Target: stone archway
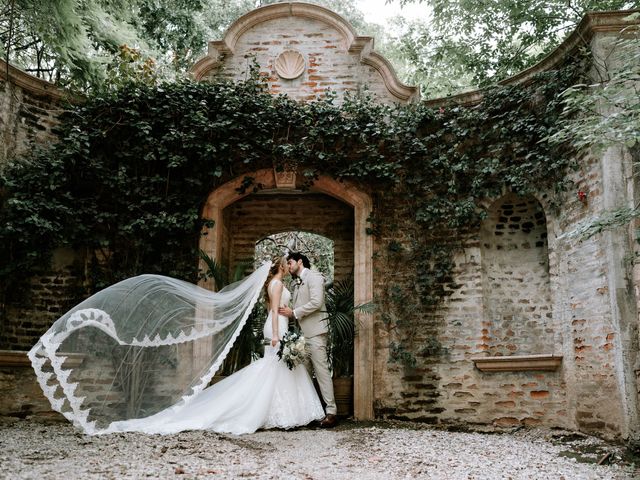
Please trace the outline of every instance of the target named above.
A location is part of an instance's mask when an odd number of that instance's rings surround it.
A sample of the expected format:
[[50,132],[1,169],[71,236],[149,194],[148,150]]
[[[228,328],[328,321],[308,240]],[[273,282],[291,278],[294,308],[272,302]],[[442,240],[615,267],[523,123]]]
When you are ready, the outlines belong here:
[[[356,305],[371,301],[373,294],[372,266],[373,240],[366,232],[366,225],[372,209],[371,197],[347,182],[339,182],[328,177],[321,176],[311,187],[311,191],[328,195],[339,200],[352,207],[354,211],[354,301]],[[354,345],[354,415],[356,419],[363,420],[373,419],[373,358],[374,352],[373,321],[362,314],[356,314],[357,330]],[[201,237],[200,248],[217,261],[222,261],[224,238],[227,231],[223,210],[228,206],[250,194],[250,192],[238,193],[245,175],[222,185],[210,194],[203,208],[202,217],[213,220],[213,227],[205,229]],[[278,190],[273,169],[265,169],[247,174],[255,179],[255,184],[261,184],[265,190]],[[212,285],[203,284],[207,289]]]

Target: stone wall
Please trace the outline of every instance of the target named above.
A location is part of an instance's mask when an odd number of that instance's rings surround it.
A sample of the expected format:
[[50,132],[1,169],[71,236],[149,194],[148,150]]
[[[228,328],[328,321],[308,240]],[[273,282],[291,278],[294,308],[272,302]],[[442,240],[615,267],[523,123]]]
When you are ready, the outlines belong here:
[[19,301],[12,301],[6,305],[6,316],[0,324],[0,349],[17,350],[29,350],[41,335],[64,313],[85,297],[87,293],[83,286],[82,260],[77,253],[67,249],[59,249],[54,252],[51,269],[48,273],[35,276],[30,280],[30,290]]
[[[38,145],[43,145],[57,141],[56,129],[67,98],[65,93],[52,84],[29,75],[0,61],[0,167]],[[51,272],[31,279],[32,294],[24,301],[7,305],[5,318],[0,318],[0,348],[16,350],[31,348],[34,342],[69,305],[77,297],[76,286],[76,273],[72,265],[75,254],[67,250],[60,250],[55,253]]]
[[63,112],[65,94],[54,85],[31,76],[13,67],[8,67],[8,73],[6,63],[0,60],[0,133],[2,141],[0,143],[0,167],[8,160],[24,153],[35,144],[45,144],[56,140],[55,129],[59,121],[59,115]]
[[44,395],[38,383],[30,362],[25,352],[4,351],[0,350],[0,416],[16,416],[21,417],[29,415],[52,415],[51,405]]
[[[600,162],[590,156],[582,161],[581,170],[572,175],[577,189],[589,192],[589,202],[583,203],[573,191],[565,193],[560,211],[550,208],[547,195],[541,195],[540,200],[510,196],[494,200],[489,216],[478,230],[469,234],[464,250],[456,255],[452,283],[459,285],[434,312],[425,311],[412,325],[418,364],[413,368],[389,361],[392,333],[381,318],[376,321],[375,405],[378,416],[457,425],[493,425],[499,427],[522,425],[544,425],[578,429],[612,437],[624,434],[627,421],[619,383],[625,370],[615,358],[624,347],[616,342],[619,332],[612,314],[607,244],[601,236],[585,241],[557,238],[603,207]],[[557,371],[497,372],[485,373],[475,367],[473,359],[487,355],[551,354],[564,356]],[[385,244],[391,237],[381,239],[374,268],[379,271],[392,271],[393,266],[407,261],[385,253]],[[412,291],[412,279],[402,271],[390,277],[406,291]],[[419,355],[420,349],[434,340],[443,347],[438,355]],[[384,297],[387,283],[376,280],[376,296]],[[397,230],[411,232],[413,227],[406,219]],[[383,215],[399,217],[397,212],[385,211]],[[394,309],[394,304],[388,303],[382,309]]]
[[[542,191],[535,198],[494,198],[489,217],[478,231],[470,232],[463,251],[457,255],[452,284],[459,285],[435,312],[425,311],[412,324],[415,337],[425,342],[436,341],[444,347],[439,355],[417,355],[418,363],[413,369],[389,362],[392,333],[380,318],[376,319],[375,407],[378,416],[460,425],[540,425],[564,427],[610,437],[640,439],[638,416],[638,377],[640,372],[638,352],[638,268],[632,254],[639,249],[633,229],[619,228],[581,240],[564,235],[605,210],[638,204],[632,157],[624,148],[616,147],[579,158],[580,170],[570,174],[571,190],[558,197]],[[509,371],[485,373],[476,368],[473,359],[489,355],[517,356],[523,354],[550,354],[563,357],[560,367],[554,371]],[[613,26],[590,38],[596,65],[609,65],[616,59],[610,54],[617,35]],[[386,243],[395,238],[391,235],[380,240],[374,270],[392,272],[395,261],[385,250]],[[411,293],[412,280],[401,271],[389,277]],[[385,283],[376,278],[376,295],[384,295]],[[412,223],[405,220],[397,230],[412,233]],[[403,212],[385,211],[382,215],[403,218]],[[401,235],[394,236],[402,244],[408,241]],[[418,342],[413,351],[418,354],[423,345]],[[578,195],[579,190],[587,194],[582,200]],[[514,210],[520,205],[523,216]],[[606,15],[596,21],[607,21]]]

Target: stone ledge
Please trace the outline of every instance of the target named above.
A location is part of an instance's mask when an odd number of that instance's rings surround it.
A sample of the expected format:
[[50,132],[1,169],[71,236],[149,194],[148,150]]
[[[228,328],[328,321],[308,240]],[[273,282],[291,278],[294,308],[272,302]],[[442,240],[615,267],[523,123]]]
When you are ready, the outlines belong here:
[[[0,368],[27,367],[31,368],[31,362],[27,355],[27,351],[0,350]],[[69,353],[59,352],[58,356],[67,358],[63,364],[65,368],[73,368],[78,366],[84,361],[84,355],[75,353]]]
[[477,357],[471,358],[476,368],[483,372],[506,372],[529,371],[554,371],[558,369],[561,364],[563,356],[559,355],[547,354],[538,354],[536,355],[496,356],[488,357]]

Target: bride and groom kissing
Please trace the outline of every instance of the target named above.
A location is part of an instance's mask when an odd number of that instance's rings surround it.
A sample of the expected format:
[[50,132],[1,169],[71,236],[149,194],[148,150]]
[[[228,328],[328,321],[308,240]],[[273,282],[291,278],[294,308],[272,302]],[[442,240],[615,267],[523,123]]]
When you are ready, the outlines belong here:
[[286,261],[288,272],[300,280],[294,290],[293,309],[289,308],[286,304],[278,309],[278,314],[298,323],[306,339],[309,350],[310,361],[305,362],[309,375],[312,368],[320,388],[321,393],[326,405],[326,415],[320,422],[321,427],[329,428],[335,426],[337,422],[337,411],[331,374],[328,364],[327,347],[328,328],[326,320],[326,308],[324,300],[324,278],[319,272],[311,270],[310,263],[306,256],[296,252],[288,254]]
[[[89,434],[133,431],[154,434],[169,434],[187,430],[205,430],[235,434],[251,433],[261,429],[299,427],[319,420],[321,428],[335,427],[337,412],[327,354],[327,327],[323,275],[311,269],[308,257],[294,251],[263,265],[241,282],[215,293],[182,281],[158,275],[144,275],[127,279],[95,294],[58,319],[29,352],[39,382],[54,408],[62,401],[57,395],[63,393],[72,410],[60,412]],[[110,407],[101,409],[104,403],[83,400],[74,393],[84,387],[69,383],[70,372],[59,368],[52,374],[43,371],[42,366],[48,361],[58,368],[64,360],[55,353],[62,344],[65,349],[74,345],[89,358],[78,368],[79,376],[95,383],[101,375],[107,375],[108,369],[91,370],[91,355],[106,355],[113,359],[116,351],[123,351],[125,355],[115,371],[121,371],[134,353],[137,360],[146,358],[138,349],[148,349],[161,363],[148,366],[149,377],[142,383],[153,387],[152,372],[160,372],[158,388],[166,392],[166,380],[172,371],[158,354],[163,347],[169,356],[176,345],[204,341],[214,341],[210,366],[200,372],[185,390],[178,384],[175,395],[159,402],[155,387],[137,390],[145,395],[140,402],[156,406],[146,412],[124,412]],[[265,292],[269,310],[263,329],[266,344],[263,357],[212,385],[206,386],[230,350],[261,291]],[[281,341],[295,321],[305,337],[308,357],[304,363],[289,367],[278,355]],[[284,279],[288,273],[297,279],[293,293],[285,287]],[[326,413],[311,379],[314,373],[326,408]],[[112,381],[110,390],[117,394],[117,381]],[[192,328],[196,323],[210,330],[205,331]],[[53,380],[61,386],[58,390],[49,387]],[[114,350],[113,339],[121,346],[122,350]],[[75,336],[78,341],[69,343],[64,339]],[[88,418],[100,419],[100,427]],[[144,330],[154,334],[142,337]],[[139,366],[147,368],[142,360]]]

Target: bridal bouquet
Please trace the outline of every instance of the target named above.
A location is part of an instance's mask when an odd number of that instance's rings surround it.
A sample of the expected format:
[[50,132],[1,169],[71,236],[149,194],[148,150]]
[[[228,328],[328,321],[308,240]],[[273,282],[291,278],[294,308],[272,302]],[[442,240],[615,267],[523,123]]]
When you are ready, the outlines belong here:
[[280,342],[280,346],[277,355],[280,360],[284,361],[289,369],[293,370],[298,365],[304,362],[308,354],[306,350],[306,341],[304,336],[298,331],[287,331]]

